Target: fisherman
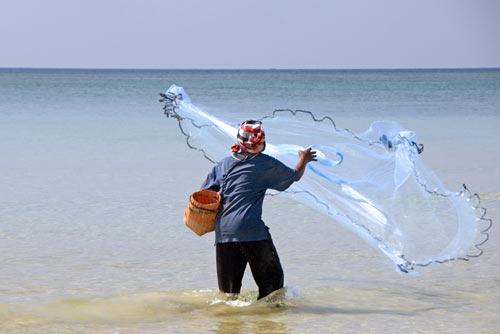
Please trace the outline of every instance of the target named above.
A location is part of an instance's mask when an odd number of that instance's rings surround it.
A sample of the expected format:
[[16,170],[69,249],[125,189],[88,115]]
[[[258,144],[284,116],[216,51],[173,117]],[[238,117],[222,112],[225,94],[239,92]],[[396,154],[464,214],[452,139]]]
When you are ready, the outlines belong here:
[[248,120],[241,124],[237,136],[237,143],[231,147],[232,155],[220,161],[211,171],[202,185],[202,189],[212,190],[220,193],[222,197],[220,209],[215,222],[217,275],[219,288],[222,292],[236,294],[240,292],[243,276],[248,262],[259,290],[258,300],[281,288],[284,284],[284,275],[278,255],[267,227],[261,218],[264,197],[267,189],[282,191],[286,190],[293,182],[299,181],[304,173],[307,163],[316,160],[316,153],[309,148],[298,152],[299,160],[294,169],[287,166],[275,158],[262,153],[265,148],[265,134],[260,121]]

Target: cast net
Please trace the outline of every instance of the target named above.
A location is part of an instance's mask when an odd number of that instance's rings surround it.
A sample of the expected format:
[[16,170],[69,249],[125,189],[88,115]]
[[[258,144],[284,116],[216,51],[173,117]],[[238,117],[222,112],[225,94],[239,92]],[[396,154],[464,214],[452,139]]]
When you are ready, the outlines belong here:
[[[458,259],[465,260],[482,255],[480,246],[488,240],[487,232],[493,222],[485,217],[487,211],[480,206],[479,196],[470,192],[465,184],[459,192],[448,191],[431,170],[424,165],[419,156],[424,146],[417,144],[416,134],[405,129],[397,123],[388,121],[375,121],[366,132],[357,134],[347,129],[338,128],[331,117],[318,118],[310,111],[277,109],[270,115],[261,118],[266,134],[266,148],[264,153],[275,157],[293,168],[298,160],[297,152],[310,146],[317,151],[318,161],[309,163],[304,177],[281,194],[303,203],[342,224],[390,259],[396,269],[402,272],[409,272],[417,266],[427,266],[434,262],[441,263]],[[239,124],[229,124],[193,104],[189,97],[181,87],[172,85],[162,97],[166,116],[176,119],[189,147],[199,151],[209,160],[214,163],[230,155],[229,147],[234,144]],[[269,195],[279,194],[269,190]]]

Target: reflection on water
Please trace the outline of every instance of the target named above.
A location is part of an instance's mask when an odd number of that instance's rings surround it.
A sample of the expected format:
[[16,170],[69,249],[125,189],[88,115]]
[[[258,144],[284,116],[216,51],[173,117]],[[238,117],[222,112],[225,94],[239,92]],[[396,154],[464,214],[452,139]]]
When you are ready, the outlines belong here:
[[[442,323],[445,317],[456,317],[469,304],[493,302],[483,298],[479,299],[466,289],[460,293],[449,291],[441,293],[439,288],[409,288],[405,286],[362,286],[351,283],[304,292],[292,287],[278,291],[261,301],[257,301],[257,291],[244,291],[236,298],[211,290],[171,291],[104,297],[63,299],[51,303],[35,305],[0,305],[0,328],[3,333],[13,333],[20,329],[31,330],[46,328],[53,332],[70,333],[91,328],[96,332],[105,333],[111,328],[129,333],[140,333],[143,327],[160,331],[168,328],[170,332],[196,333],[207,332],[220,334],[257,333],[296,333],[308,331],[319,333],[325,330],[365,330],[375,323],[380,329],[384,321],[397,321],[401,323],[411,323],[418,319],[434,326]],[[485,333],[490,333],[486,327]]]
[[229,334],[252,333],[274,333],[281,334],[288,333],[286,323],[275,319],[273,319],[274,313],[269,313],[271,314],[259,316],[261,317],[238,315],[232,316],[227,318],[223,317],[218,318],[214,323],[214,328],[213,332],[219,334]]
[[274,319],[275,315],[285,312],[286,303],[284,293],[279,297],[274,296],[268,300],[257,301],[257,292],[246,292],[235,299],[213,290],[203,290],[199,291],[175,291],[105,297],[63,299],[48,304],[30,305],[0,305],[0,312],[1,328],[38,328],[43,325],[55,328],[65,327],[70,324],[75,328],[93,326],[97,324],[101,327],[116,326],[132,328],[139,324],[157,324],[158,328],[167,326],[179,329],[188,326],[192,331],[199,325],[203,325],[204,329],[210,328],[217,333],[260,333],[268,331],[279,333],[286,333],[285,324]]

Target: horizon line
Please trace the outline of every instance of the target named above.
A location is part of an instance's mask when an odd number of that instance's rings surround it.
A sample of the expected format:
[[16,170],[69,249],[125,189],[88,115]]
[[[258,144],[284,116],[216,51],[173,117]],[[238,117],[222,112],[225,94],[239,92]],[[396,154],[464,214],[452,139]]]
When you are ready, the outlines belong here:
[[385,70],[471,70],[494,69],[500,69],[500,67],[419,67],[392,67],[370,68],[369,67],[363,68],[136,68],[132,67],[128,68],[124,68],[116,67],[117,68],[107,67],[32,67],[28,66],[24,67],[6,67],[0,66],[0,70],[8,69],[13,70],[17,69],[24,70],[130,70],[160,71],[246,71],[306,71],[353,71],[357,70],[360,71],[364,70],[368,71]]

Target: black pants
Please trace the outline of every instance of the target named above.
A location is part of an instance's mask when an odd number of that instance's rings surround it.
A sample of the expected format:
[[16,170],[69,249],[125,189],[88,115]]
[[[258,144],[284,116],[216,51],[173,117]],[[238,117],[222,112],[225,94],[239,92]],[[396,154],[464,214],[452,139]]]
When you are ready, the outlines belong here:
[[247,263],[249,263],[254,279],[259,289],[259,300],[272,292],[283,287],[284,281],[284,276],[280,261],[277,252],[271,239],[248,242],[238,242],[220,243],[216,244],[216,251],[217,273],[219,289],[223,292],[228,293],[239,293],[241,288],[242,280]]

